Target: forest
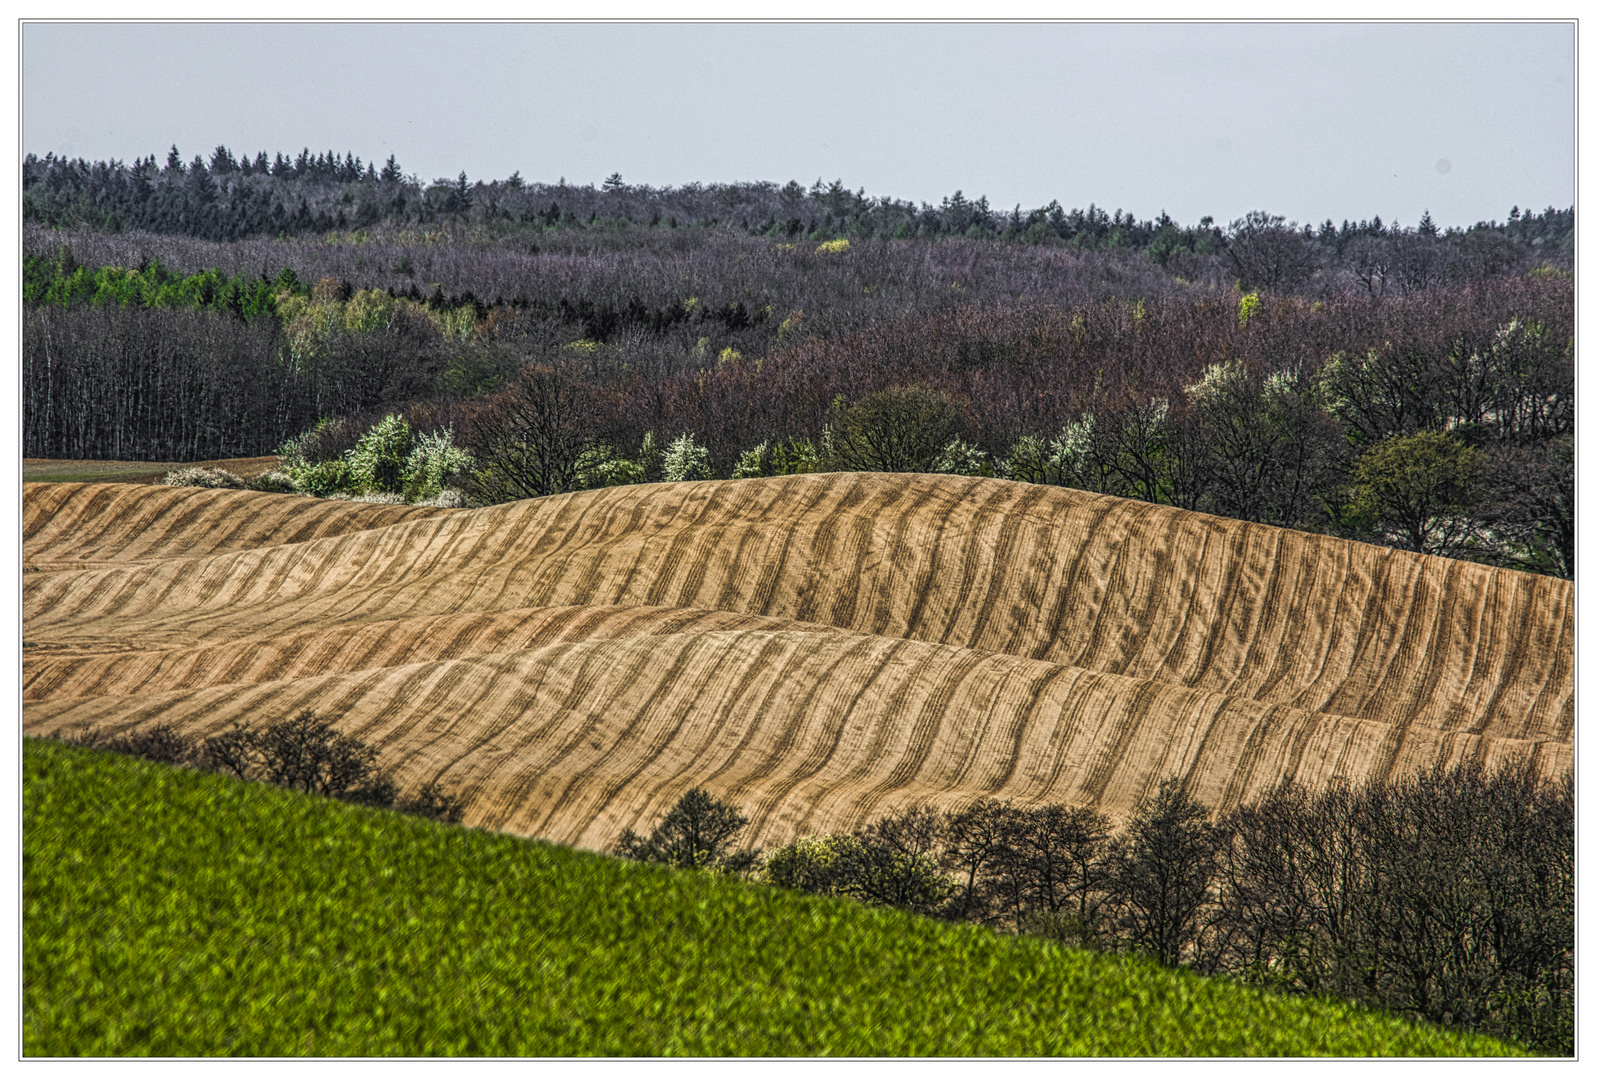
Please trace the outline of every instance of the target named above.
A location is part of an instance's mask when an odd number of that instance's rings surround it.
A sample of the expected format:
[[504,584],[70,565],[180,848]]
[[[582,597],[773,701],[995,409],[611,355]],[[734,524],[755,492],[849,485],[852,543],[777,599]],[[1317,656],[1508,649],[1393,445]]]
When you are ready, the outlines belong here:
[[959,472],[1062,485],[1559,576],[1573,577],[1573,211],[1550,208],[1458,229],[1368,221],[1300,225],[1260,210],[1223,225],[1049,206],[1005,211],[957,192],[936,206],[850,192],[838,181],[640,187],[613,175],[602,186],[416,177],[345,154],[237,155],[220,146],[207,158],[96,162],[29,156],[23,164],[23,452],[30,457],[196,461],[284,452],[279,489],[396,500],[440,495],[480,504],[610,484],[843,469]]

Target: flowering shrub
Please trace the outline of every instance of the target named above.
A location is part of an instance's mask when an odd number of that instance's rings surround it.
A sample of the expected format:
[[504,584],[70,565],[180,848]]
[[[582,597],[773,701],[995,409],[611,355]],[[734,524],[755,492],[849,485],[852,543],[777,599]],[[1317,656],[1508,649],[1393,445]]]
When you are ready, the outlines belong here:
[[683,433],[670,443],[661,459],[664,482],[675,482],[710,479],[709,453],[707,448],[696,443],[691,433]]
[[162,482],[167,486],[221,488],[235,489],[248,487],[244,480],[228,471],[197,466],[190,466],[167,472]]
[[438,497],[450,478],[469,472],[475,462],[470,453],[454,444],[452,426],[442,430],[416,436],[403,468],[403,490],[407,502],[418,502]]

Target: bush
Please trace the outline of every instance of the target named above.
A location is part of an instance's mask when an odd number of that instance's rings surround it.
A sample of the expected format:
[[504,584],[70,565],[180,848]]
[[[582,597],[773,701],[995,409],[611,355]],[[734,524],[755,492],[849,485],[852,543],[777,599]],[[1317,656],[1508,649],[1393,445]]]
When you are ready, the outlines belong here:
[[665,482],[676,482],[711,479],[708,448],[698,444],[691,433],[683,433],[668,445],[662,457],[662,474]]
[[188,764],[195,759],[197,749],[191,741],[169,725],[162,724],[143,731],[114,736],[105,736],[93,727],[80,727],[62,735],[62,741],[172,765]]
[[246,486],[252,490],[273,493],[283,493],[288,494],[295,493],[296,489],[292,477],[285,472],[277,470],[273,470],[258,475],[246,481]]
[[819,455],[813,443],[808,438],[790,437],[774,444],[767,440],[741,454],[730,478],[735,479],[790,475],[820,471]]
[[[414,439],[410,426],[403,416],[390,413],[371,427],[361,438],[349,455],[349,485],[352,493],[380,493],[399,494],[402,490],[406,472],[414,447]],[[442,467],[444,454],[437,446],[428,449]],[[425,470],[425,458],[417,466]]]
[[767,853],[759,878],[764,883],[824,896],[845,894],[847,890],[847,867],[857,856],[858,840],[844,833],[817,837],[805,837]]
[[331,460],[305,465],[290,474],[295,490],[303,494],[325,497],[348,490],[353,484],[349,462],[341,457]]
[[454,444],[452,426],[441,430],[417,436],[403,467],[402,485],[405,501],[414,503],[437,498],[448,484],[468,474],[474,463],[471,455]]
[[412,798],[399,802],[396,806],[400,811],[448,823],[459,823],[463,818],[464,802],[460,797],[446,792],[434,781],[427,784]]
[[276,785],[307,793],[339,797],[361,789],[376,773],[376,751],[359,740],[338,732],[328,723],[319,719],[314,712],[307,710],[288,720],[270,726],[254,734],[252,741],[257,768],[263,779]]
[[931,464],[929,471],[971,476],[994,476],[994,470],[985,452],[955,436],[938,454]]
[[168,486],[187,487],[199,487],[221,489],[242,489],[250,486],[243,479],[228,471],[200,466],[188,466],[167,472],[162,483]]

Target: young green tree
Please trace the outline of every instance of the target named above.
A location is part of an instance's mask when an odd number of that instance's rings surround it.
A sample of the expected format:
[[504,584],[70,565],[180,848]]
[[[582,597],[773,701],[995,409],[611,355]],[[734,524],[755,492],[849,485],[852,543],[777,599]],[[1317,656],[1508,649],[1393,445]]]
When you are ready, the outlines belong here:
[[711,479],[708,448],[697,443],[691,433],[685,432],[672,441],[664,451],[661,462],[663,481],[670,482]]
[[1354,520],[1366,524],[1412,551],[1440,555],[1455,555],[1475,531],[1466,516],[1475,499],[1481,468],[1478,451],[1449,436],[1431,431],[1389,438],[1368,450],[1356,464],[1348,502]]

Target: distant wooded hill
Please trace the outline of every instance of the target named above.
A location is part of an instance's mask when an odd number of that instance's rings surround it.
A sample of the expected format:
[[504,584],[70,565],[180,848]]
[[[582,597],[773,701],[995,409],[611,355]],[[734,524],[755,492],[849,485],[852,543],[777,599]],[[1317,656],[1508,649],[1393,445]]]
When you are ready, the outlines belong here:
[[[381,222],[415,224],[461,221],[505,227],[577,228],[623,225],[669,228],[719,226],[770,237],[1001,237],[1036,242],[1053,239],[1089,249],[1124,248],[1145,252],[1162,265],[1181,252],[1216,255],[1232,248],[1226,231],[1207,217],[1184,227],[1165,214],[1141,219],[1119,209],[1112,214],[1093,205],[1066,211],[1057,200],[1032,210],[993,208],[985,196],[970,200],[959,190],[936,205],[848,190],[842,183],[748,182],[655,187],[628,184],[616,173],[599,186],[524,182],[518,173],[504,180],[470,182],[465,173],[426,184],[403,171],[393,155],[381,168],[352,154],[320,153],[236,155],[223,145],[186,163],[174,145],[161,166],[153,155],[130,163],[28,155],[23,163],[24,219],[53,227],[82,225],[111,230],[136,229],[222,240],[367,227]],[[1427,215],[1412,229],[1388,225],[1379,218],[1292,228],[1319,252],[1340,260],[1375,242],[1439,240],[1464,249],[1497,242],[1566,253],[1573,250],[1574,208],[1523,213],[1515,206],[1506,221],[1440,230]],[[1282,227],[1282,219],[1258,213],[1231,228],[1255,222]]]

